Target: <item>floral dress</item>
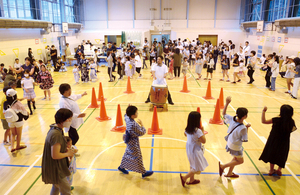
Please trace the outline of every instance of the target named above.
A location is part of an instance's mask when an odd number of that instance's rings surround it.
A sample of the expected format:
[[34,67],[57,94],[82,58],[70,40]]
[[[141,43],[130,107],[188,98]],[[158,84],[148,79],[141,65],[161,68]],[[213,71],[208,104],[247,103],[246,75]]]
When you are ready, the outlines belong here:
[[49,71],[44,71],[46,72],[40,71],[37,76],[37,83],[41,83],[40,88],[44,90],[47,90],[53,87],[54,81]]
[[79,67],[81,71],[81,78],[82,82],[88,82],[89,80],[89,67],[88,65],[89,63],[87,59],[82,59],[81,58]]

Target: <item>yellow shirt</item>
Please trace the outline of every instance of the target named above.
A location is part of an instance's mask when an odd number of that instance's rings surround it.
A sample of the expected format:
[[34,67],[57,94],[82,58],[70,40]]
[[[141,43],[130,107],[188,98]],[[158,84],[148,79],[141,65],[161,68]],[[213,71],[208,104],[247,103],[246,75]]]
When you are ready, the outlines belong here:
[[4,96],[1,102],[0,109],[0,115],[1,119],[5,119],[5,117],[3,111],[3,105],[6,100],[6,96],[5,98]]

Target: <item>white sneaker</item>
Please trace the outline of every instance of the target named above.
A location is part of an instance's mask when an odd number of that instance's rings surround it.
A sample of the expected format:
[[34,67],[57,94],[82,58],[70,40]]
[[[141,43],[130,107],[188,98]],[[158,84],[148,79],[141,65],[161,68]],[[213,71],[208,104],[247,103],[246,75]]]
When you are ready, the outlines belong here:
[[8,146],[12,145],[11,144],[11,143],[6,141],[2,143],[5,145]]

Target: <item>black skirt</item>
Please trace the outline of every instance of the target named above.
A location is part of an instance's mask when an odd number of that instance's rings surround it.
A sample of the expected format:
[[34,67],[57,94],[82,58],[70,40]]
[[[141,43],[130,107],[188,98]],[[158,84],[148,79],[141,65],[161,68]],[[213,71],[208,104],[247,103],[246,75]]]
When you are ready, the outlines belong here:
[[213,73],[214,68],[207,67],[207,73]]

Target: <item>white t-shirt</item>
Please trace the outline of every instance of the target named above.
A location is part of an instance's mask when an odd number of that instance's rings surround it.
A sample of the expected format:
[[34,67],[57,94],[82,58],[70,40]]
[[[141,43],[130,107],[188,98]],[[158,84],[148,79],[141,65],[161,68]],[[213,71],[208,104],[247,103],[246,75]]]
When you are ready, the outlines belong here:
[[244,46],[243,49],[244,54],[245,52],[245,56],[250,56],[250,46],[248,45],[249,46]]
[[179,47],[179,45],[176,47],[180,49],[180,53],[182,53],[183,49],[183,46],[181,44]]
[[23,65],[19,63],[17,63],[19,64],[15,63],[14,64],[14,68],[17,69],[15,68],[19,68]]
[[141,59],[139,55],[137,55],[135,56],[136,64],[135,62],[135,67],[139,68],[142,67]]
[[21,80],[21,84],[23,84],[24,88],[28,89],[33,88],[33,85],[34,81],[32,77],[26,78],[25,77]]
[[270,77],[274,77],[273,78],[278,76],[279,74],[279,64],[276,62],[274,62],[272,68],[271,67],[272,76]]
[[155,72],[154,75],[156,77],[156,81],[155,79],[152,84],[155,85],[167,85],[166,80],[164,77],[165,74],[168,73],[168,67],[164,64],[163,64],[160,66],[156,64],[152,64],[151,71]]

